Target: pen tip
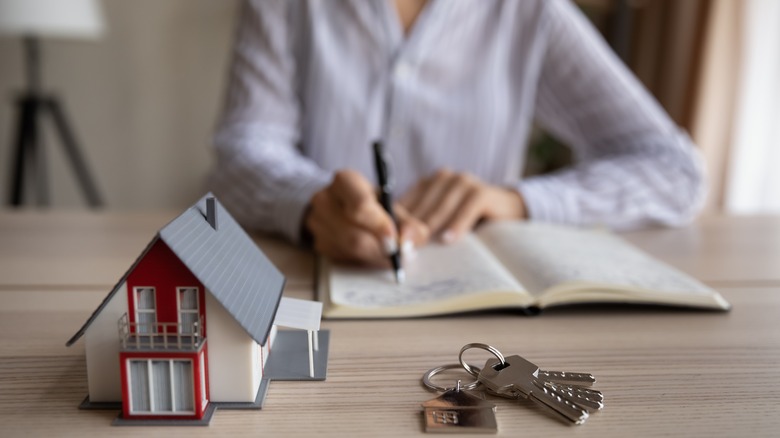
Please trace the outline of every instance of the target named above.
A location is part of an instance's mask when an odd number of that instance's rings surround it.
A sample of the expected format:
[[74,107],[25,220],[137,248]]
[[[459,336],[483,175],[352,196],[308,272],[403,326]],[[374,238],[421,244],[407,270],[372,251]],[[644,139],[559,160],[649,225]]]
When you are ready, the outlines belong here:
[[398,269],[400,270],[395,271],[395,275],[396,283],[399,284],[403,284],[405,280],[405,273],[403,269]]

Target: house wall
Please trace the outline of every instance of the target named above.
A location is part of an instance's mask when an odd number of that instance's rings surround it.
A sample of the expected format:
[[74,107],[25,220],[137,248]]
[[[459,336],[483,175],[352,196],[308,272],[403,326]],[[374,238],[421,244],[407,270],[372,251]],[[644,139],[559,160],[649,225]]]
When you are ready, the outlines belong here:
[[[205,298],[204,287],[163,241],[158,239],[144,257],[133,269],[127,279],[127,291],[125,295],[129,303],[134,303],[134,287],[154,287],[157,313],[157,322],[168,322],[175,323],[179,321],[177,302],[177,287],[197,287],[200,301],[199,306],[201,317],[203,321],[203,335],[207,336],[206,328],[207,322],[204,317]],[[129,313],[130,322],[135,322],[135,309]],[[170,332],[177,332],[172,327]]]
[[128,312],[127,299],[127,286],[124,282],[106,306],[89,327],[85,334],[85,343],[88,379],[89,396],[91,402],[120,402],[122,399],[119,355],[120,347],[118,331],[118,321],[121,316]]
[[[272,346],[275,341],[278,331],[278,327],[275,325],[273,325],[271,330],[267,344],[268,347]],[[270,353],[270,348],[269,350],[269,355]]]
[[271,352],[271,347],[276,336],[277,330],[277,326],[273,325],[267,341],[263,347],[255,342],[253,356],[257,362],[253,365],[253,382],[260,382],[264,374],[264,368]]
[[260,385],[260,368],[257,344],[224,308],[210,293],[206,293],[206,316],[209,323],[208,344],[208,366],[210,401],[215,402],[254,402]]

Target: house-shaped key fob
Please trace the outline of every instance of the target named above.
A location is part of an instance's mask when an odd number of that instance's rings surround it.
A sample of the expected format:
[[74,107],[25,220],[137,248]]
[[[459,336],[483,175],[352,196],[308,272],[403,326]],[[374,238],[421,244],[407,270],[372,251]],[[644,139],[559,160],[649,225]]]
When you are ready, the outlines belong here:
[[438,397],[423,403],[425,422],[425,432],[497,433],[497,424],[495,416],[495,405],[461,390],[452,389],[445,392]]

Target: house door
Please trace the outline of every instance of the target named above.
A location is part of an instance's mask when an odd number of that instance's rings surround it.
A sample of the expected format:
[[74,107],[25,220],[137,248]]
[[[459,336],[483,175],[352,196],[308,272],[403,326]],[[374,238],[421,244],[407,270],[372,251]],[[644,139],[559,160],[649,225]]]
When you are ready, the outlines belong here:
[[130,413],[140,415],[195,415],[195,410],[194,402],[195,398],[192,360],[188,359],[128,359]]

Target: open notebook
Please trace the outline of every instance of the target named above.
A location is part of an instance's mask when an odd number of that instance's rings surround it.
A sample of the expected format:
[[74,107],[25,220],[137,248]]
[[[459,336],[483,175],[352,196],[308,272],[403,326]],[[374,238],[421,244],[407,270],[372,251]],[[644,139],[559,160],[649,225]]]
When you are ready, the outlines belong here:
[[416,258],[405,263],[406,281],[403,285],[395,284],[392,273],[387,270],[332,265],[326,260],[321,260],[317,293],[324,304],[323,316],[333,318],[382,318],[424,316],[502,308],[539,309],[556,305],[584,303],[638,303],[706,308],[728,310],[731,306],[719,293],[691,277],[649,256],[605,230],[583,230],[546,224],[522,222],[496,222],[485,225],[456,243],[449,245],[432,244],[420,249]]

